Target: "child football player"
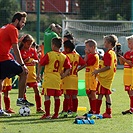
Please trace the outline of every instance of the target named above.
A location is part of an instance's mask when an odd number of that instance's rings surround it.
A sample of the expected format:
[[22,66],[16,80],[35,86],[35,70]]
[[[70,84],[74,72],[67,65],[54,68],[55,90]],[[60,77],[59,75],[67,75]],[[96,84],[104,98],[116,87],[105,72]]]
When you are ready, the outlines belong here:
[[[54,98],[55,103],[54,104],[54,114],[52,115],[52,119],[56,119],[58,118],[58,114],[60,106],[60,98],[59,98],[61,94],[61,88],[60,90],[61,83],[61,79],[68,75],[70,71],[71,66],[69,60],[67,56],[60,52],[59,51],[62,45],[62,39],[60,38],[53,38],[52,41],[52,46],[51,44],[52,51],[47,53],[40,61],[38,68],[37,78],[39,82],[40,78],[41,66],[45,66],[44,73],[44,81],[42,85],[42,86],[44,89],[44,94],[45,100],[44,104],[46,113],[39,119],[47,119],[51,118],[50,113],[50,103],[51,105],[50,97],[53,96]],[[62,74],[61,75],[62,69],[63,67],[65,70],[66,71]]]
[[96,114],[99,114],[100,112],[101,105],[102,103],[102,99],[104,95],[106,99],[106,111],[103,115],[103,118],[110,118],[112,117],[111,98],[110,93],[111,95],[111,86],[116,72],[117,62],[117,58],[114,50],[113,49],[118,41],[118,38],[114,35],[106,35],[108,36],[104,36],[104,45],[107,50],[104,55],[102,61],[99,66],[99,69],[94,71],[95,72],[91,73],[98,77],[97,93],[98,95],[97,103]]
[[62,86],[61,86],[64,92],[64,96],[63,111],[60,116],[62,118],[67,117],[67,115],[69,104],[70,98],[72,98],[72,112],[71,116],[74,117],[78,116],[77,115],[78,100],[77,96],[78,92],[78,71],[84,68],[86,64],[84,60],[81,57],[81,56],[74,51],[75,46],[73,42],[69,40],[68,40],[64,42],[64,51],[63,53],[67,55],[69,59],[72,66],[72,68],[68,76],[65,77],[62,81]]
[[89,39],[85,41],[85,56],[84,60],[85,60],[87,64],[86,68],[85,77],[86,89],[86,93],[88,96],[89,101],[90,105],[90,111],[87,113],[94,114],[96,113],[96,94],[97,80],[95,75],[92,75],[92,73],[93,71],[98,69],[99,65],[99,56],[97,52],[96,53],[97,43],[95,40]]
[[128,114],[132,114],[133,112],[133,36],[130,36],[127,38],[129,51],[128,51],[123,55],[125,56],[123,56],[119,54],[120,57],[119,58],[120,63],[123,64],[124,64],[124,73],[123,78],[124,80],[125,92],[126,90],[130,100],[130,108],[127,110],[122,112],[123,115]]
[[[33,48],[31,48],[32,44],[34,41],[33,37],[31,35],[27,34],[23,39],[20,45],[20,50],[22,58],[24,61],[24,62],[28,69],[29,70],[27,79],[26,84],[27,82],[27,86],[32,87],[34,90],[35,95],[36,107],[36,112],[38,113],[42,113],[44,112],[41,107],[41,96],[40,96],[37,82],[36,77],[36,64],[37,64],[39,60],[38,58],[37,51]],[[24,98],[26,99],[26,94],[25,92]],[[33,106],[32,103],[31,106]]]

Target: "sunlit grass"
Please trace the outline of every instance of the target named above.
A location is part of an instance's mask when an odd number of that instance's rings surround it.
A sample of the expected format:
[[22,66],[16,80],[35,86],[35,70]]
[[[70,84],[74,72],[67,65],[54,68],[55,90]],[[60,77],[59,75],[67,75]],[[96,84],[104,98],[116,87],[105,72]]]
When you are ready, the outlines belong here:
[[[123,70],[118,70],[113,83],[112,88],[112,89],[116,90],[112,93],[112,104],[113,118],[109,119],[95,120],[95,124],[93,125],[83,124],[85,125],[79,125],[73,124],[74,120],[74,118],[69,118],[53,120],[42,120],[38,119],[40,118],[42,114],[36,114],[36,110],[35,107],[31,107],[31,115],[27,117],[23,117],[19,116],[18,112],[19,108],[16,104],[16,100],[18,95],[18,90],[13,88],[10,94],[11,100],[11,107],[17,112],[10,118],[0,118],[0,133],[51,133],[83,133],[81,132],[88,133],[132,133],[133,131],[133,115],[122,115],[121,112],[129,108],[129,100],[128,96],[124,90],[123,83]],[[89,108],[88,100],[86,96],[78,96],[79,102],[79,107],[87,107],[87,111]],[[34,99],[34,93],[32,89],[28,89],[27,92],[27,97],[29,101],[35,102]],[[79,74],[79,80],[84,79],[84,70],[82,70]],[[105,109],[105,100],[103,97],[103,102],[101,110],[101,113],[104,113]],[[51,113],[53,113],[53,98],[51,98],[52,103],[51,108]],[[81,115],[85,113],[85,111],[78,111],[78,114]],[[43,103],[44,102],[44,98],[42,95],[42,104]],[[61,96],[61,104],[63,100],[63,96]],[[62,103],[61,105],[60,112],[62,109]],[[44,105],[43,104],[43,109]]]

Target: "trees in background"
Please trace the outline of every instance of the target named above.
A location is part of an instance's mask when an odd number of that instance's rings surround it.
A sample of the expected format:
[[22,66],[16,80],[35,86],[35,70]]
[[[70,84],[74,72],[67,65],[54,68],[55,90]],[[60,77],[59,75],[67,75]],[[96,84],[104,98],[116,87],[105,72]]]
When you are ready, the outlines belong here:
[[97,20],[95,19],[104,20],[129,20],[133,19],[131,17],[131,7],[132,9],[131,4],[132,6],[131,2],[133,1],[129,0],[79,0],[80,10],[80,14],[82,19],[93,19]]
[[6,24],[11,22],[12,16],[14,13],[15,12],[20,10],[20,6],[17,2],[17,0],[0,0],[0,27]]
[[[76,15],[65,14],[68,19],[76,19],[103,20],[132,20],[131,13],[131,2],[133,1],[129,0],[77,0],[79,1],[80,13]],[[20,0],[0,0],[0,27],[6,24],[11,22],[12,16],[16,11],[21,11],[20,6]],[[46,28],[52,23],[59,23],[61,26],[62,22],[62,19],[66,19],[62,16],[62,14],[47,13],[40,15],[40,38],[43,39],[43,33]],[[36,14],[34,13],[30,14],[29,12],[27,19],[27,21],[26,26],[25,26],[23,31],[30,33],[35,37],[36,35]]]

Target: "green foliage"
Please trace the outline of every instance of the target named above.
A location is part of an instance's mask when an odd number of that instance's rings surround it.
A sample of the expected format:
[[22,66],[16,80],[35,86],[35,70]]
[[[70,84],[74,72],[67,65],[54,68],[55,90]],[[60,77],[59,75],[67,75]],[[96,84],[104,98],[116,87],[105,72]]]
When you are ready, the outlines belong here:
[[[13,114],[11,118],[0,118],[0,132],[3,133],[39,133],[43,132],[48,133],[69,133],[67,132],[74,133],[83,133],[81,132],[88,133],[132,133],[133,115],[122,115],[121,112],[129,108],[129,98],[125,91],[124,92],[123,81],[123,70],[117,70],[117,71],[113,84],[112,88],[117,91],[113,91],[112,95],[112,105],[113,117],[110,119],[95,120],[95,124],[93,125],[84,124],[82,125],[73,124],[74,120],[74,118],[69,118],[50,120],[40,120],[41,115],[43,114],[36,114],[36,107],[31,107],[31,115],[27,117],[22,117],[18,115],[18,111],[20,107],[16,107],[16,100],[18,95],[18,91],[17,89],[13,89],[10,94],[11,100],[11,106],[16,112],[16,114]],[[87,107],[87,110],[89,110],[89,105],[87,96],[78,96],[79,102],[79,107]],[[32,102],[34,102],[34,94],[33,89],[27,89],[27,99]],[[54,100],[55,99],[51,98],[51,114],[53,113],[54,109]],[[84,74],[85,70],[83,70],[79,72],[79,79],[84,79]],[[104,113],[105,109],[105,98],[103,98],[101,113]],[[78,115],[82,115],[87,112],[82,111],[78,111]],[[63,94],[61,97],[61,106],[60,111],[62,110]],[[42,95],[42,107],[44,107],[43,104],[44,97]]]
[[14,13],[20,10],[19,4],[15,1],[17,0],[0,0],[0,27],[6,24],[11,22],[12,16]]
[[[52,23],[58,24],[57,23],[61,25],[62,23],[62,16],[53,14],[47,14],[45,15],[40,15],[40,32],[44,32],[45,29]],[[32,31],[36,31],[36,14],[28,14],[27,20],[25,28],[25,30],[30,31],[28,30]]]
[[131,20],[131,0],[125,0],[127,1],[123,0],[79,0],[80,6],[80,10],[81,18],[84,19],[93,19],[97,20],[95,19],[104,20],[118,20],[117,17],[118,17],[117,15],[118,13],[121,17],[121,20]]

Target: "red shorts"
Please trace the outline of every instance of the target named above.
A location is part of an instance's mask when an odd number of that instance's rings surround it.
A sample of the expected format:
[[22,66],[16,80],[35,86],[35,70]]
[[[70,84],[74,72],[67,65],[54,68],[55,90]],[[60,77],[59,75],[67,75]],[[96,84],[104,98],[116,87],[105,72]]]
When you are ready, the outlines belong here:
[[86,90],[86,94],[88,95],[92,92],[90,91],[96,91],[94,90]]
[[61,90],[50,89],[46,89],[46,93],[44,89],[44,95],[51,96],[61,96]]
[[61,95],[64,94],[64,90],[62,88],[61,91]]
[[12,88],[12,86],[3,86],[2,92],[6,92],[11,90]]
[[36,87],[37,88],[38,87],[37,82],[31,82],[26,84],[28,85],[26,86],[31,87]]
[[78,95],[78,90],[66,90],[66,93],[64,94],[69,95]]
[[125,91],[128,91],[132,90],[131,86],[125,86]]
[[104,87],[98,82],[96,92],[97,95],[101,94],[104,95],[108,95],[112,93],[110,90]]

